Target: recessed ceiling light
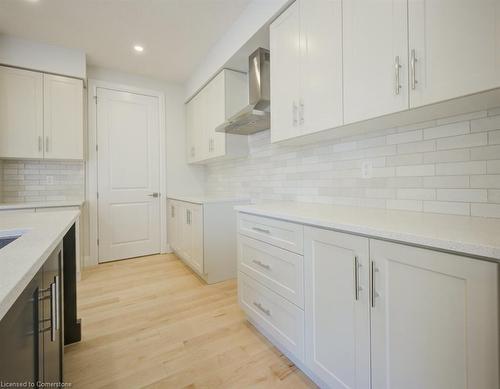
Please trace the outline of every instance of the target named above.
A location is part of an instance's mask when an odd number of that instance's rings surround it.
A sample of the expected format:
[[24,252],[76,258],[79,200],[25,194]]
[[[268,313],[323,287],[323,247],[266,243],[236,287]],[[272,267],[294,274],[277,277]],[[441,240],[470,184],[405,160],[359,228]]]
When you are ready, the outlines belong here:
[[143,46],[138,45],[134,45],[134,50],[137,52],[143,52],[144,50]]

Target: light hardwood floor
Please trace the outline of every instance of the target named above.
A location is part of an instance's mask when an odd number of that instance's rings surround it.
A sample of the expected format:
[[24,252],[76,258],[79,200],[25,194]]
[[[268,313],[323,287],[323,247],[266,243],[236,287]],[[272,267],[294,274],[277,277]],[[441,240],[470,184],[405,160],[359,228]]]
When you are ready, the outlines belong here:
[[82,342],[65,348],[65,382],[73,382],[73,388],[247,388],[310,388],[315,386],[312,382],[248,323],[237,303],[236,281],[232,280],[210,286],[203,283],[180,261],[173,255],[159,255],[103,264],[84,271],[78,289],[79,315],[82,319]]

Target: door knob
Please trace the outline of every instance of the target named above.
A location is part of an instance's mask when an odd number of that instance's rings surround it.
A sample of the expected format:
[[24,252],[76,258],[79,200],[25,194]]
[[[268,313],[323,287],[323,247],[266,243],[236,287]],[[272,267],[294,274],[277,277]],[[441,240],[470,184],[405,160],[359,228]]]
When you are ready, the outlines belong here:
[[153,192],[155,193],[148,194],[149,197],[158,198],[160,194],[157,192]]

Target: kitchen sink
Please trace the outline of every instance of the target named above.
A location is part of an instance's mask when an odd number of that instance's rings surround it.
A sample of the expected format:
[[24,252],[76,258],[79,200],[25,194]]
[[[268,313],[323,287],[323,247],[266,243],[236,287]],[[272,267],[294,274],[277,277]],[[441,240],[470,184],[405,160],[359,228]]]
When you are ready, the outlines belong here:
[[18,230],[14,231],[0,231],[0,249],[1,249],[14,241],[23,235],[25,231],[21,231]]

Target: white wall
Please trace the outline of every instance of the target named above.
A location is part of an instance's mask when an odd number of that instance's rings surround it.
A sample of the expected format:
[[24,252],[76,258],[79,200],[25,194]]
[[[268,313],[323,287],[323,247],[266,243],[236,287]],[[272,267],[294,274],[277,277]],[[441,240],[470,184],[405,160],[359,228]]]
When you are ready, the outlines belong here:
[[85,79],[86,75],[86,56],[83,50],[67,48],[41,43],[30,41],[15,37],[6,35],[0,35],[0,64],[12,66],[34,70]]
[[186,84],[185,98],[188,99],[193,95],[222,68],[235,53],[256,33],[283,9],[291,0],[253,0],[247,7],[219,41],[213,47],[196,69]]
[[92,67],[88,67],[88,78],[153,90],[160,91],[165,93],[165,115],[167,151],[166,161],[167,165],[166,173],[167,175],[167,194],[180,195],[188,194],[199,195],[204,193],[204,168],[200,166],[191,166],[186,163],[186,148],[185,125],[184,102],[184,90],[183,86],[170,83],[163,81],[107,69]]

